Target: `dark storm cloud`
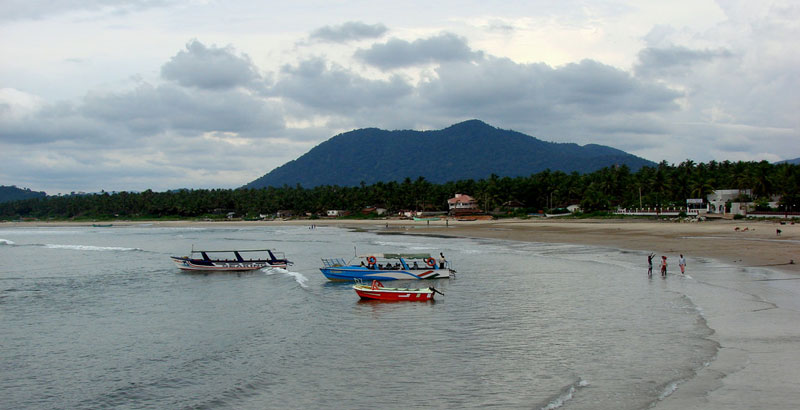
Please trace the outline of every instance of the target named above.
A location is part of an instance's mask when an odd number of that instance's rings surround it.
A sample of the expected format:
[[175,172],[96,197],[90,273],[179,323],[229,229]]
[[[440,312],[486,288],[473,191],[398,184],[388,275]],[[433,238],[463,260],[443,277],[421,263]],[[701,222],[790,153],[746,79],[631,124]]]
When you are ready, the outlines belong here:
[[412,86],[398,76],[394,76],[387,80],[370,80],[336,65],[328,66],[324,60],[318,58],[304,61],[295,66],[284,66],[281,70],[281,74],[272,91],[275,94],[292,100],[303,105],[329,112],[347,113],[366,108],[395,104],[397,99],[404,97],[412,92]]
[[637,75],[642,76],[664,75],[664,74],[685,72],[690,67],[697,63],[709,62],[721,58],[728,58],[734,56],[731,52],[723,49],[717,50],[695,50],[680,46],[672,46],[668,47],[650,47],[642,49],[638,54],[639,62],[634,68]]
[[375,44],[368,49],[359,49],[353,54],[356,58],[383,70],[439,62],[464,61],[474,61],[483,58],[483,53],[479,51],[472,51],[468,45],[466,39],[451,33],[443,33],[436,36],[411,42],[395,38],[389,40],[385,43]]
[[186,87],[194,87],[206,89],[222,89],[250,85],[260,77],[256,68],[247,55],[237,55],[232,47],[219,48],[214,46],[207,47],[196,39],[186,45],[186,49],[179,52],[168,62],[162,66],[161,72],[162,77]]
[[345,43],[351,41],[380,37],[388,31],[387,27],[382,24],[369,25],[362,22],[347,22],[338,26],[326,26],[318,29],[311,33],[310,39],[314,40],[341,43]]

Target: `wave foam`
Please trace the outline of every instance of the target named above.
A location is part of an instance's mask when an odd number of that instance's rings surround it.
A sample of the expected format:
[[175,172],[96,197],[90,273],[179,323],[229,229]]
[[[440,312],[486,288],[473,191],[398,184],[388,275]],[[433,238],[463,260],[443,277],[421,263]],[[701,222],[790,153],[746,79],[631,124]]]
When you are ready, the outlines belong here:
[[582,379],[580,379],[574,383],[569,385],[562,389],[556,397],[549,401],[549,403],[544,407],[540,410],[553,410],[564,406],[567,401],[571,400],[575,392],[579,389],[587,386],[590,384],[588,382]]
[[52,244],[45,244],[44,247],[52,249],[67,249],[71,250],[92,251],[143,251],[139,248],[113,247],[94,246],[88,245],[74,245]]
[[10,240],[4,239],[0,239],[0,245],[15,245],[15,242],[14,242]]
[[308,288],[307,283],[309,279],[302,274],[298,272],[293,272],[283,268],[265,268],[267,271],[267,273],[273,272],[276,273],[281,273],[285,275],[293,277],[300,286],[304,288]]

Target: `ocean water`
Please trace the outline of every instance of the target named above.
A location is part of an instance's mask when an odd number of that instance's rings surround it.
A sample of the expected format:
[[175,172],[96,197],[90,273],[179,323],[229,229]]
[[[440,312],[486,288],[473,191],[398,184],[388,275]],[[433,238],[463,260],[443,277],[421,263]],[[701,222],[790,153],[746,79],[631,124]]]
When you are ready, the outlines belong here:
[[[372,233],[339,228],[277,227],[166,228],[154,225],[122,227],[0,228],[0,402],[3,408],[52,409],[114,408],[357,409],[377,408],[644,409],[659,401],[714,358],[717,347],[699,309],[684,294],[698,284],[691,276],[646,277],[646,253],[583,246]],[[360,301],[348,284],[328,282],[319,271],[321,257],[352,257],[355,252],[443,252],[458,272],[455,278],[432,282],[443,294],[433,302],[393,303]],[[169,260],[169,255],[185,255],[192,246],[210,249],[273,248],[286,253],[294,266],[248,273],[183,273]],[[691,275],[718,268],[712,261],[690,260]],[[394,283],[427,286],[431,282]]]

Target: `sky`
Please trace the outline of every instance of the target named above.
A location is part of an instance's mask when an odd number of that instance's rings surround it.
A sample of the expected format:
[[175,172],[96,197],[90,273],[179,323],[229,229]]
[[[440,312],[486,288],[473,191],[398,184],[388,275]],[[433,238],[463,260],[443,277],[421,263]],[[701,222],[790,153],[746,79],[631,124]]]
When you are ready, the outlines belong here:
[[[52,194],[78,192],[163,190],[182,188],[234,188],[246,184],[342,132],[363,128],[433,130],[474,118],[547,141],[608,145],[656,162],[766,160],[771,162],[800,156],[800,2],[731,0],[615,1],[541,0],[513,1],[328,1],[4,0],[0,2],[0,185],[14,185]],[[447,147],[408,147],[412,150]]]

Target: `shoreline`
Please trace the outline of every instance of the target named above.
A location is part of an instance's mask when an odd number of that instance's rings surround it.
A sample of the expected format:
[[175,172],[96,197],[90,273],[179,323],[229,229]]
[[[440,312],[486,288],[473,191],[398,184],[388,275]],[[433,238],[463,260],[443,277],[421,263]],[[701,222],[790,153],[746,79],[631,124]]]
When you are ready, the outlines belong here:
[[[472,221],[441,220],[432,222],[394,219],[378,220],[320,219],[314,220],[258,221],[134,221],[74,222],[65,221],[55,222],[1,222],[0,227],[57,227],[104,225],[111,224],[115,227],[180,227],[307,226],[313,225],[367,230],[378,233],[432,234],[459,237],[487,238],[531,242],[580,244],[631,250],[649,251],[668,256],[670,271],[677,271],[677,256],[682,253],[687,258],[706,257],[738,267],[762,267],[800,275],[800,224],[781,225],[773,221],[722,220],[690,223],[652,220],[600,219],[559,220],[547,219]],[[776,228],[782,231],[779,237],[776,232]]]
[[[112,221],[114,227],[139,226],[166,227],[323,226],[365,230],[379,234],[443,235],[450,237],[481,238],[517,241],[576,244],[641,251],[643,275],[646,268],[645,251],[668,256],[671,275],[676,275],[678,254],[682,253],[688,259],[687,273],[701,285],[686,292],[714,333],[708,337],[719,345],[716,357],[688,380],[677,381],[677,388],[654,405],[655,409],[749,409],[754,408],[793,409],[800,400],[800,332],[800,245],[800,224],[781,225],[772,221],[713,221],[686,223],[636,220],[532,220],[462,221],[358,220],[322,220],[196,222],[192,221]],[[702,274],[691,271],[695,258],[709,258],[736,269]],[[0,222],[0,227],[50,227],[91,226],[92,222]]]

